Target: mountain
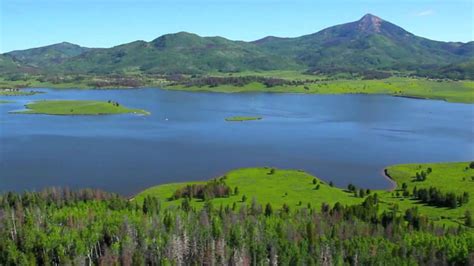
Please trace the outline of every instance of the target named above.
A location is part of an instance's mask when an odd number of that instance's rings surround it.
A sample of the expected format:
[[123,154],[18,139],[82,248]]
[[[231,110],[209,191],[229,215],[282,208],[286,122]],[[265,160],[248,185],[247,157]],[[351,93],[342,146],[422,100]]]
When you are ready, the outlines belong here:
[[85,52],[90,50],[90,48],[82,47],[78,45],[66,42],[60,43],[42,47],[23,50],[14,51],[6,53],[5,55],[10,57],[23,64],[42,68],[57,64],[61,64],[66,60],[79,55]]
[[44,47],[12,52],[5,54],[16,62],[35,68],[46,73],[94,73],[98,74],[117,73],[206,73],[219,71],[226,72],[264,70],[305,70],[330,73],[370,71],[408,71],[421,74],[420,69],[430,70],[428,72],[451,73],[460,69],[465,73],[472,73],[470,69],[473,65],[469,62],[474,59],[474,42],[467,43],[434,41],[414,35],[400,27],[368,13],[357,21],[330,27],[315,33],[294,38],[282,38],[271,36],[252,42],[234,41],[219,37],[202,37],[195,34],[183,32],[164,35],[149,42],[137,41],[109,48],[91,49],[68,43],[62,43]]
[[220,37],[201,37],[195,34],[180,32],[175,34],[164,35],[150,42],[138,41],[106,49],[95,49],[70,59],[57,66],[54,70],[66,72],[95,73],[126,72],[134,72],[138,71],[150,73],[197,73],[215,71],[233,72],[249,69],[259,69],[263,70],[297,68],[292,61],[277,55],[271,54],[254,44],[245,42],[233,41]]
[[416,36],[400,27],[371,14],[367,14],[357,21],[331,27],[316,33],[295,38],[281,38],[269,37],[253,42],[258,46],[274,53],[294,58],[297,62],[305,65],[311,69],[322,71],[334,69],[352,69],[405,70],[425,65],[445,65],[463,60],[467,57],[472,56],[472,43],[467,44],[435,41]]

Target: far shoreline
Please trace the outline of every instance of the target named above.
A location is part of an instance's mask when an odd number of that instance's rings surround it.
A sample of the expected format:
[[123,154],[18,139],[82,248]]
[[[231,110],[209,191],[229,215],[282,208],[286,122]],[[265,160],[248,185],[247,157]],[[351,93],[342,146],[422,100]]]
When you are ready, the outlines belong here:
[[[218,87],[212,89],[208,88],[197,89],[176,87],[169,87],[165,86],[161,87],[144,86],[134,87],[84,87],[81,88],[77,87],[59,87],[50,86],[48,87],[27,87],[19,88],[20,90],[37,89],[67,90],[82,90],[87,91],[87,90],[110,91],[130,90],[149,89],[156,89],[168,91],[178,91],[194,93],[216,93],[229,94],[252,93],[265,93],[286,94],[309,95],[375,95],[395,97],[416,100],[427,100],[440,101],[448,103],[470,104],[474,104],[474,101],[451,101],[445,98],[435,96],[431,97],[414,95],[386,93],[380,93],[350,92],[338,92],[330,93],[322,92],[322,93],[311,91],[312,92],[296,91],[290,91],[292,90],[284,91],[260,90],[224,91],[214,90],[220,88]],[[0,95],[1,96],[9,97],[28,96],[35,95],[33,94],[26,94],[24,95]],[[40,93],[46,93],[41,91],[35,91],[35,94]]]

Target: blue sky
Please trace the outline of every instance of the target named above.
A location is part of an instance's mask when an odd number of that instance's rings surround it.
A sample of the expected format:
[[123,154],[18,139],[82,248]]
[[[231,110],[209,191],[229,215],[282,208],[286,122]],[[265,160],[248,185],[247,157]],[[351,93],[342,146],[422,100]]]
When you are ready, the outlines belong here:
[[395,1],[377,0],[353,1],[347,0],[320,1],[312,0],[193,0],[12,0],[0,0],[0,52],[36,47],[66,41],[89,47],[108,47],[136,40],[151,40],[163,34],[184,31],[192,32],[204,36],[221,36],[235,40],[255,40],[268,35],[291,37],[312,33],[329,26],[357,20],[366,13],[371,13],[398,25],[415,34],[435,40],[464,42],[473,40],[473,5],[471,0],[401,0]]

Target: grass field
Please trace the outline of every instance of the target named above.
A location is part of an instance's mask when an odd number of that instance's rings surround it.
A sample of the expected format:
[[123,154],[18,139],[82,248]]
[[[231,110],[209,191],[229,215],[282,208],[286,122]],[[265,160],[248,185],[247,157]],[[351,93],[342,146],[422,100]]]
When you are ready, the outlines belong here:
[[[285,203],[294,208],[300,206],[299,202],[306,207],[309,202],[313,206],[319,207],[324,202],[330,203],[338,201],[345,204],[355,204],[363,200],[353,196],[353,194],[345,192],[339,188],[333,187],[316,178],[317,184],[313,184],[314,177],[309,174],[302,171],[274,169],[272,174],[271,168],[245,168],[236,170],[226,173],[225,183],[233,189],[237,186],[239,193],[226,198],[216,198],[212,200],[216,206],[223,205],[243,204],[242,199],[243,194],[247,197],[247,205],[254,198],[261,204],[271,203],[275,207],[280,207]],[[196,182],[192,183],[178,183],[161,185],[150,188],[138,194],[134,199],[140,203],[148,195],[153,195],[161,198],[165,206],[180,204],[181,200],[167,200],[177,189],[189,184],[205,183],[203,182]],[[198,208],[204,204],[201,200],[193,199],[191,203]],[[315,189],[318,183],[320,189]]]
[[321,75],[316,75],[306,74],[301,71],[287,70],[270,70],[268,71],[246,71],[230,73],[216,72],[209,73],[208,76],[223,77],[242,77],[247,76],[270,77],[274,77],[287,80],[303,80],[319,78],[327,78],[327,76]]
[[[397,204],[401,211],[414,206],[418,207],[422,213],[428,216],[433,220],[448,224],[457,224],[462,222],[465,211],[468,210],[474,211],[474,169],[469,168],[469,162],[457,162],[455,163],[412,164],[397,165],[388,167],[387,171],[390,176],[398,185],[396,190],[392,192],[382,191],[380,193],[384,202],[387,207],[393,206],[393,204]],[[397,189],[401,196],[401,187],[402,183],[406,183],[408,187],[407,190],[411,193],[414,187],[421,188],[428,188],[432,186],[438,188],[444,192],[453,192],[458,193],[468,192],[471,198],[468,203],[458,208],[436,207],[423,204],[409,197],[396,196]],[[426,172],[429,167],[433,170],[427,177],[426,181],[417,181],[414,177],[416,173],[422,170]]]
[[[257,72],[248,71],[236,73],[208,73],[208,77],[238,77],[253,76],[283,79],[291,81],[302,81],[302,85],[283,85],[268,87],[261,83],[254,82],[241,86],[230,85],[208,86],[195,86],[173,85],[163,77],[159,77],[147,75],[141,75],[123,76],[136,80],[140,87],[157,87],[174,90],[217,92],[229,93],[246,92],[304,93],[319,94],[381,94],[408,97],[443,100],[451,102],[474,103],[474,81],[470,80],[457,81],[449,80],[435,80],[423,78],[392,77],[379,80],[364,80],[359,78],[349,79],[334,79],[319,75],[311,75],[296,71],[267,71]],[[109,83],[114,80],[104,76],[83,76],[77,77],[69,75],[61,77],[54,81],[46,81],[38,76],[29,76],[21,80],[12,81],[0,77],[0,88],[36,88],[40,87],[55,88],[73,88],[86,89],[97,88],[94,84],[103,84],[101,88],[130,88],[124,85]]]
[[[165,88],[172,90],[203,91],[231,93],[244,92],[271,92],[282,93],[286,92],[297,93],[326,94],[382,94],[405,97],[443,100],[451,102],[474,103],[474,81],[439,81],[416,78],[407,78],[393,77],[388,79],[378,80],[364,80],[360,79],[348,80],[335,80],[312,82],[297,86],[291,85],[268,87],[261,83],[255,82],[242,86],[224,85],[215,87],[205,86],[200,87],[194,86],[190,87],[180,86],[170,86]],[[296,80],[302,77],[297,76]]]
[[254,116],[235,116],[233,117],[229,117],[225,119],[226,121],[233,122],[241,122],[245,121],[260,120],[262,119],[262,117]]
[[95,115],[118,114],[124,114],[129,113],[146,115],[150,113],[146,111],[138,109],[132,109],[119,105],[117,105],[112,102],[91,101],[79,100],[44,100],[30,103],[24,106],[28,109],[14,113],[29,114],[37,114],[60,115]]
[[[232,171],[226,174],[225,183],[234,190],[237,186],[239,193],[226,198],[216,198],[212,200],[214,206],[240,204],[249,204],[254,197],[261,204],[271,203],[275,207],[281,207],[284,203],[293,208],[297,208],[309,204],[319,210],[322,203],[328,203],[332,205],[338,202],[344,205],[350,205],[363,202],[363,198],[358,197],[344,189],[333,187],[311,175],[302,171],[274,169],[273,174],[270,168],[246,168]],[[430,206],[421,203],[409,196],[404,198],[400,192],[402,184],[407,183],[410,193],[415,185],[419,188],[434,186],[445,192],[452,192],[461,193],[465,191],[474,196],[474,169],[466,168],[469,164],[468,162],[455,163],[418,164],[398,165],[388,167],[387,172],[397,184],[397,188],[393,191],[383,190],[374,190],[371,194],[378,193],[381,204],[381,211],[392,210],[396,205],[399,213],[403,213],[407,208],[418,207],[420,213],[429,217],[436,223],[441,225],[456,226],[463,223],[465,210],[474,210],[474,200],[472,199],[465,205],[454,209]],[[134,197],[135,201],[141,203],[145,197],[150,195],[160,197],[164,206],[177,205],[181,204],[181,199],[175,200],[169,199],[177,189],[189,184],[206,183],[202,182],[176,183],[156,186],[145,190]],[[420,182],[415,182],[412,178],[417,171],[426,170],[429,166],[433,171],[428,176],[427,180]],[[197,198],[191,201],[192,206],[199,208],[205,203]],[[246,203],[242,202],[243,194],[247,198]],[[315,189],[317,185],[313,184],[314,178],[320,189]]]
[[[21,88],[46,88],[69,89],[107,89],[128,88],[132,88],[134,87],[116,84],[107,85],[107,82],[114,80],[104,76],[80,76],[80,79],[77,76],[65,75],[60,80],[54,81],[43,80],[40,76],[29,76],[23,79],[13,81],[0,77],[0,92],[2,89]],[[145,76],[131,76],[131,78],[138,79],[144,86],[151,87],[160,87],[166,82],[164,79]],[[93,84],[103,83],[100,87]]]

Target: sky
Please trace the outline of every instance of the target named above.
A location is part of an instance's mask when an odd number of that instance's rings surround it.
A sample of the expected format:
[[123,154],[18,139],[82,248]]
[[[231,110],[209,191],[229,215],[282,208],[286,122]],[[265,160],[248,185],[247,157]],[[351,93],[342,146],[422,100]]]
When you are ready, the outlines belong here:
[[37,47],[66,41],[88,47],[109,47],[137,40],[150,41],[164,34],[185,31],[205,36],[221,36],[229,39],[251,41],[267,36],[294,37],[316,32],[330,26],[357,20],[368,12],[400,26],[414,34],[434,40],[467,42],[473,40],[473,22],[474,5],[472,0],[363,0],[328,0],[324,1],[308,0],[170,0],[0,0],[0,53],[21,49]]

